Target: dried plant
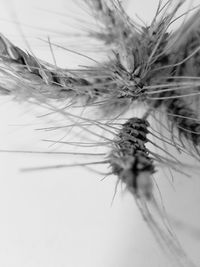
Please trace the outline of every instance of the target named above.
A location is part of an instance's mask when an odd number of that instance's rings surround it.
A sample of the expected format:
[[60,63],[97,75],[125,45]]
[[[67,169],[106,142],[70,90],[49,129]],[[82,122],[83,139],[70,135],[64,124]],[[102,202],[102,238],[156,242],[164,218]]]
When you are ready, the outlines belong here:
[[[109,164],[111,170],[133,195],[144,218],[158,241],[177,261],[180,266],[193,266],[181,248],[166,219],[165,214],[154,196],[153,175],[160,164],[166,165],[178,172],[182,172],[181,168],[184,164],[151,139],[147,138],[147,134],[153,136],[167,144],[176,147],[179,152],[188,154],[199,160],[199,115],[196,109],[199,99],[199,50],[199,8],[177,31],[170,31],[170,27],[176,19],[176,13],[185,1],[178,1],[174,6],[172,0],[164,4],[160,1],[154,18],[149,26],[140,25],[130,19],[118,0],[85,0],[80,2],[87,7],[92,16],[96,18],[98,26],[97,30],[89,30],[87,34],[89,38],[94,38],[107,47],[108,53],[107,61],[100,63],[94,60],[94,64],[82,70],[78,69],[70,71],[40,60],[30,53],[22,51],[1,34],[0,39],[0,94],[9,95],[21,101],[34,101],[40,105],[45,104],[53,112],[57,112],[69,119],[73,125],[101,139],[102,145],[110,151],[99,155],[103,157],[102,161],[86,163],[80,163],[79,166],[86,166],[100,164]],[[66,104],[73,107],[79,103],[86,108],[95,108],[112,119],[105,122],[100,120],[71,114],[66,110]],[[117,127],[115,110],[118,118],[126,111],[133,109],[136,104],[142,104],[146,111],[143,118],[131,118]],[[159,132],[151,126],[150,118],[155,118],[160,113],[166,115],[168,123],[165,127],[170,134],[170,138]],[[90,126],[94,126],[105,131],[105,136],[96,133]],[[42,169],[70,167],[70,165],[61,164],[56,166],[47,166]],[[56,103],[63,103],[65,108],[56,108],[52,104],[52,100]],[[149,208],[151,204],[154,209],[152,214]],[[159,150],[161,154],[154,152],[155,148]],[[74,122],[77,117],[81,122]],[[155,213],[159,220],[154,219]],[[146,147],[149,142],[151,148]],[[112,137],[106,137],[108,133]],[[192,144],[192,152],[189,144]],[[174,128],[178,133],[177,137]]]

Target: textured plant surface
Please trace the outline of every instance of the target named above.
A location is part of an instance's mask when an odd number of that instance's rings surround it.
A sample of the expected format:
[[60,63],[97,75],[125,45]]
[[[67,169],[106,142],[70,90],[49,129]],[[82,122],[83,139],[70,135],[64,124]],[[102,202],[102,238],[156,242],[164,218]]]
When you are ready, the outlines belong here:
[[[93,64],[76,70],[64,69],[36,58],[31,51],[25,52],[13,44],[4,36],[0,34],[0,94],[12,96],[13,100],[29,102],[47,108],[49,114],[59,114],[66,119],[65,125],[45,127],[46,130],[70,129],[73,138],[77,130],[86,133],[87,137],[82,141],[73,140],[69,143],[80,147],[79,152],[56,152],[95,157],[98,160],[76,163],[45,166],[29,168],[24,170],[37,170],[53,168],[63,168],[73,166],[84,166],[89,168],[98,165],[107,165],[109,169],[107,175],[112,174],[116,175],[118,179],[117,186],[120,181],[134,197],[143,217],[152,231],[162,248],[177,266],[195,266],[190,261],[173,233],[164,210],[156,195],[156,188],[153,176],[160,168],[168,167],[184,176],[190,176],[185,162],[175,157],[173,152],[169,152],[166,146],[177,150],[180,155],[186,155],[199,161],[200,125],[199,119],[200,69],[200,44],[199,40],[200,11],[198,7],[184,15],[190,15],[177,30],[172,31],[170,27],[176,19],[176,13],[185,1],[168,1],[164,3],[160,1],[154,18],[149,25],[139,25],[128,16],[118,0],[84,0],[79,2],[95,19],[96,26],[95,30],[89,30],[86,34],[89,41],[92,37],[106,48],[107,53],[106,60],[98,61],[90,58]],[[141,117],[131,117],[125,118],[125,112],[130,112],[138,107],[142,107],[143,113]],[[45,151],[20,151],[30,153],[57,153]],[[82,115],[77,114],[75,107],[83,107]],[[45,140],[53,143],[68,144],[63,140],[56,141],[50,140]],[[94,154],[94,146],[101,148]],[[58,46],[49,42],[49,47]]]

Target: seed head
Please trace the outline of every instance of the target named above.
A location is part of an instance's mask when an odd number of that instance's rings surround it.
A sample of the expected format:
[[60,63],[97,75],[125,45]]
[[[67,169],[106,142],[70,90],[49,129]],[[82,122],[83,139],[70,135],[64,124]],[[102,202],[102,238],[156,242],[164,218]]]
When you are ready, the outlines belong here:
[[118,177],[135,196],[139,197],[144,196],[148,199],[150,199],[152,192],[152,183],[151,176],[155,171],[152,159],[149,156],[145,144],[148,141],[146,136],[148,133],[148,128],[149,124],[146,120],[137,118],[132,118],[125,123],[120,131],[117,136],[112,150],[109,157],[112,170],[113,173],[118,176]]

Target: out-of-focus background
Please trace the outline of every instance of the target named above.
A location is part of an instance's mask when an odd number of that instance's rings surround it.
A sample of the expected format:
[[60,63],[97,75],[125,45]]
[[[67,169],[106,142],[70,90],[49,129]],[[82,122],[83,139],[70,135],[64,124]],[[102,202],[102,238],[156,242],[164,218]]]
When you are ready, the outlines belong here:
[[[123,267],[171,266],[170,262],[165,256],[160,249],[142,218],[131,195],[127,192],[118,192],[112,205],[111,204],[116,181],[115,177],[109,177],[101,182],[102,176],[81,168],[75,168],[24,173],[20,172],[20,168],[31,166],[68,162],[69,156],[57,156],[3,153],[0,157],[0,266],[19,267],[59,267],[63,266],[78,267]],[[27,49],[31,48],[35,55],[49,62],[53,63],[52,55],[48,44],[43,41],[49,38],[54,42],[78,51],[79,47],[87,53],[87,49],[91,44],[77,42],[73,34],[84,25],[81,20],[85,18],[85,13],[77,5],[76,1],[18,0],[6,1],[0,0],[0,31],[14,43],[22,48]],[[200,185],[197,174],[191,169],[192,179],[175,174],[173,187],[162,172],[158,173],[164,202],[167,208],[173,216],[175,230],[183,246],[194,261],[200,264],[200,234],[199,219],[200,209],[198,205],[200,198]],[[31,104],[16,103],[5,97],[0,97],[0,149],[19,149],[24,150],[39,149],[43,150],[49,145],[41,139],[48,139],[50,133],[40,130],[43,126],[43,120],[40,116],[48,111],[34,109]],[[140,19],[150,23],[159,1],[136,0],[123,2],[130,16],[138,15]],[[87,60],[63,50],[54,49],[57,64],[61,66],[73,67],[79,64],[88,64]],[[183,10],[188,8],[191,3],[187,0]],[[94,46],[94,53],[100,58],[102,54],[97,54]],[[53,134],[55,140],[57,132]]]

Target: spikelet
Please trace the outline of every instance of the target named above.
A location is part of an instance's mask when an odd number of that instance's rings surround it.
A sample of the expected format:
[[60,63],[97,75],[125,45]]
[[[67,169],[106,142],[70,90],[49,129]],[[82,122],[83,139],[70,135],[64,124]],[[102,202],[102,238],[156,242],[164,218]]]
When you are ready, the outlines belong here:
[[147,139],[148,128],[149,124],[146,120],[137,118],[131,118],[125,123],[117,136],[117,138],[114,142],[114,146],[110,155],[110,163],[112,170],[113,174],[117,175],[120,181],[122,181],[133,194],[139,197],[142,195],[149,199],[151,198],[151,194],[152,186],[151,176],[155,171],[152,159],[149,157],[148,152],[145,146]]
[[49,99],[53,99],[57,101],[70,100],[76,102],[79,98],[84,99],[88,106],[96,101],[103,101],[104,105],[99,107],[103,110],[110,106],[119,107],[120,105],[125,106],[129,100],[133,101],[144,98],[145,92],[138,76],[138,69],[132,75],[123,67],[117,54],[115,56],[115,60],[101,64],[88,68],[81,72],[78,70],[73,71],[73,75],[65,70],[49,64],[42,62],[33,56],[23,51],[19,48],[15,46],[2,35],[1,34],[0,43],[1,47],[0,54],[0,73],[1,77],[0,86],[0,93],[5,95],[11,95],[15,97],[19,100],[23,100],[25,101],[30,98],[36,99],[38,101],[45,102]]
[[[85,0],[85,1],[91,9],[91,11],[98,15],[95,18],[106,26],[105,30],[113,30],[117,38],[112,39],[115,45],[112,49],[114,53],[115,65],[121,68],[116,68],[118,73],[125,73],[131,82],[135,81],[136,84],[145,85],[149,85],[149,80],[152,76],[152,71],[160,65],[166,64],[166,56],[164,51],[169,39],[169,34],[167,31],[170,24],[173,19],[176,12],[182,3],[182,1],[178,2],[169,14],[165,14],[172,1],[168,1],[168,4],[164,7],[160,4],[154,19],[150,25],[145,27],[138,24],[128,17],[119,2],[114,0],[104,1],[106,0],[94,0],[96,1]],[[165,15],[158,19],[158,17],[162,11]],[[128,89],[131,91],[132,88]]]
[[83,89],[81,92],[75,88],[80,86],[85,87],[89,85],[89,83],[86,79],[69,74],[66,70],[58,68],[55,66],[42,62],[30,54],[25,52],[19,48],[15,46],[6,38],[1,34],[0,37],[0,72],[1,78],[0,87],[1,85],[0,93],[10,95],[12,95],[21,100],[23,99],[26,100],[32,98],[45,101],[45,99],[54,99],[59,100],[72,98],[82,94],[84,95],[86,94]]
[[91,14],[99,23],[97,31],[90,31],[88,36],[96,38],[102,41],[107,45],[120,45],[122,38],[127,40],[137,33],[136,32],[135,26],[127,15],[119,1],[107,0],[109,1],[103,0],[83,0],[89,8],[91,12]]
[[[81,72],[78,70],[73,72],[73,75],[67,71],[41,61],[10,43],[5,37],[1,35],[0,43],[2,48],[1,51],[1,90],[2,94],[11,94],[16,96],[20,99],[33,97],[33,98],[45,101],[48,99],[63,100],[69,99],[74,101],[79,97],[85,98],[87,103],[92,103],[97,100],[106,102],[107,107],[111,105],[121,106],[121,102],[125,106],[127,102],[132,102],[138,100],[142,102],[146,100],[146,90],[149,85],[159,84],[159,75],[169,75],[169,72],[154,71],[167,62],[168,59],[164,52],[168,37],[167,29],[180,4],[177,4],[171,13],[157,20],[157,16],[164,7],[160,6],[159,7],[155,18],[149,27],[140,27],[135,25],[127,16],[118,1],[102,1],[104,0],[88,1],[85,2],[98,13],[100,18],[105,24],[107,28],[111,28],[118,33],[117,39],[118,43],[113,51],[112,58],[109,62],[100,64],[96,62],[96,66],[92,67]],[[125,29],[129,34],[125,37],[123,36]],[[107,22],[108,18],[110,22]],[[105,106],[103,105],[103,111]]]
[[[191,109],[187,102],[176,93],[175,98],[167,100],[165,104],[167,115],[169,119],[172,123],[172,132],[174,127],[177,128],[181,142],[184,144],[184,142],[181,137],[183,137],[188,141],[193,144],[193,146],[196,150],[196,146],[200,146],[200,123],[197,115],[195,111]],[[173,136],[173,131],[172,134]]]
[[[154,197],[153,190],[153,183],[152,176],[155,170],[153,159],[149,156],[149,152],[145,145],[148,141],[147,137],[149,124],[146,119],[132,118],[125,122],[114,141],[112,150],[109,156],[109,161],[113,174],[117,175],[119,181],[126,185],[127,190],[131,192],[134,197],[144,219],[152,232],[158,243],[167,255],[172,258],[173,263],[170,263],[174,266],[196,266],[188,258],[172,231],[165,217],[166,216],[158,205]],[[153,214],[150,210],[151,204],[154,209]],[[156,214],[157,219],[153,218]]]

